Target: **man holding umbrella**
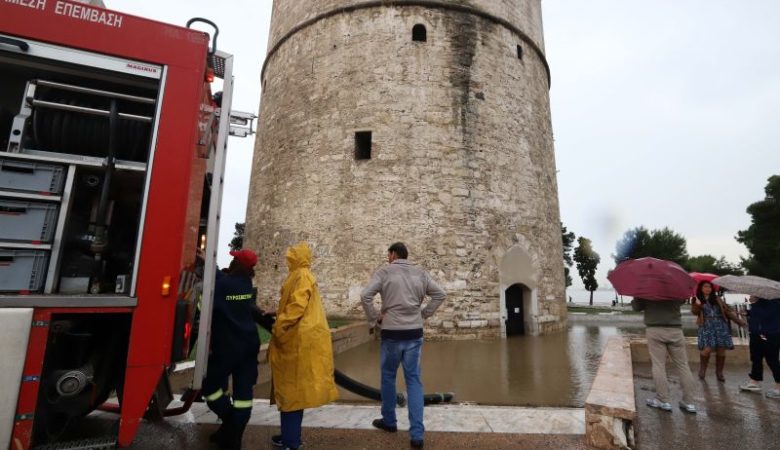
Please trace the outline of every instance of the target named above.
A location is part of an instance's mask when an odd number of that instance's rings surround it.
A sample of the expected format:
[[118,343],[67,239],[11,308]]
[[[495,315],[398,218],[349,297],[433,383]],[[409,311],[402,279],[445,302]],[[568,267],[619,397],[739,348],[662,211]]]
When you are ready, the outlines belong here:
[[622,262],[607,276],[619,294],[633,296],[632,307],[635,311],[643,311],[646,328],[646,338],[651,360],[653,378],[656,389],[656,398],[647,399],[647,406],[672,412],[666,368],[667,355],[670,358],[680,377],[683,393],[679,406],[684,412],[691,413],[698,412],[693,402],[694,390],[694,382],[688,363],[685,338],[682,331],[681,307],[686,301],[696,283],[683,268],[673,262],[652,258],[642,258]]
[[732,291],[750,295],[750,309],[748,313],[749,332],[750,338],[749,344],[752,366],[748,382],[739,386],[742,391],[761,392],[761,383],[763,379],[763,361],[766,360],[767,364],[772,372],[776,388],[768,390],[765,394],[767,398],[780,399],[780,282],[761,277],[748,275],[742,276],[727,275],[712,281]]

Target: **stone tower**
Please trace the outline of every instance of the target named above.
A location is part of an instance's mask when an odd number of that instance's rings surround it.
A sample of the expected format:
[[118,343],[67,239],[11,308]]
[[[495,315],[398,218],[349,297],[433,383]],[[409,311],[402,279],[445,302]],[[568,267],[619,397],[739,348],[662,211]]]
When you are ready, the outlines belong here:
[[329,315],[363,317],[358,295],[373,271],[386,262],[386,248],[395,241],[404,241],[410,249],[410,259],[428,269],[447,291],[450,298],[427,324],[427,334],[439,337],[476,338],[518,334],[545,334],[566,327],[565,283],[549,96],[550,74],[544,51],[540,0],[274,0],[269,48],[262,72],[262,100],[247,214],[245,247],[257,249],[261,262],[258,271],[259,301],[264,304],[277,302],[279,287],[287,272],[283,253],[288,245],[304,238],[314,247],[314,268]]

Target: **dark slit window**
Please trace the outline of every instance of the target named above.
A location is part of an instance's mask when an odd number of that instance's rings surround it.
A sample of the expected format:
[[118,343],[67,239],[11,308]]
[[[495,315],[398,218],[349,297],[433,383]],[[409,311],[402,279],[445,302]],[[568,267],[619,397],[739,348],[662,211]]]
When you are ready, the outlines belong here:
[[368,131],[360,131],[355,133],[355,160],[366,160],[371,159],[372,136],[372,132]]
[[518,59],[522,60],[523,58],[523,49],[521,45],[517,45],[517,55]]
[[421,24],[415,24],[412,30],[412,40],[416,42],[427,42],[427,31],[425,26]]

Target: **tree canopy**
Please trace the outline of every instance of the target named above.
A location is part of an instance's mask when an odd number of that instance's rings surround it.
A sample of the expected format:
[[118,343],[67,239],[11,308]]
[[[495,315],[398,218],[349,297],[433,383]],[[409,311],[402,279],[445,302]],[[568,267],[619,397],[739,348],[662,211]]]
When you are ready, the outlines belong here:
[[573,232],[568,232],[566,227],[561,222],[562,237],[564,266],[566,285],[566,287],[571,286],[573,281],[570,272],[570,268],[573,264],[572,253],[573,248],[576,237]]
[[683,267],[690,272],[694,272],[711,273],[719,275],[743,275],[744,271],[738,266],[740,265],[729,263],[722,255],[719,259],[709,254],[701,255],[700,256],[690,257],[687,262]]
[[751,224],[747,230],[738,231],[736,239],[748,249],[750,256],[742,259],[742,264],[749,274],[760,276],[780,281],[780,204],[778,200],[780,196],[780,174],[769,177],[765,192],[765,198],[748,206],[747,211],[751,216]]
[[626,259],[633,259],[645,257],[652,257],[672,261],[684,267],[688,259],[687,242],[683,236],[666,227],[649,231],[645,227],[641,226],[626,231],[621,239],[617,242],[616,252],[613,256],[616,264]]
[[590,293],[590,304],[593,305],[593,291],[599,288],[595,275],[601,257],[593,250],[591,241],[581,236],[578,240],[578,247],[574,250],[574,254],[573,258],[576,263],[577,269],[585,287]]
[[245,223],[235,223],[234,235],[229,245],[231,251],[235,251],[243,249],[243,241],[245,229]]

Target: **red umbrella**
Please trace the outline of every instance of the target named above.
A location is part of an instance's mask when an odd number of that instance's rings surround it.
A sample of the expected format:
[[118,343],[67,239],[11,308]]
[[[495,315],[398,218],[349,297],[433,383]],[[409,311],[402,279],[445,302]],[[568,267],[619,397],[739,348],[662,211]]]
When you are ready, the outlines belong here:
[[673,262],[650,257],[622,261],[607,277],[619,294],[650,300],[680,300],[689,298],[692,291],[696,285],[696,281],[681,267]]
[[[719,277],[719,275],[709,273],[689,272],[690,277],[696,281],[696,285],[694,288],[693,293],[694,297],[696,293],[696,289],[700,283],[705,281],[710,282],[715,279]],[[720,290],[719,286],[713,284],[713,288],[716,290]]]

